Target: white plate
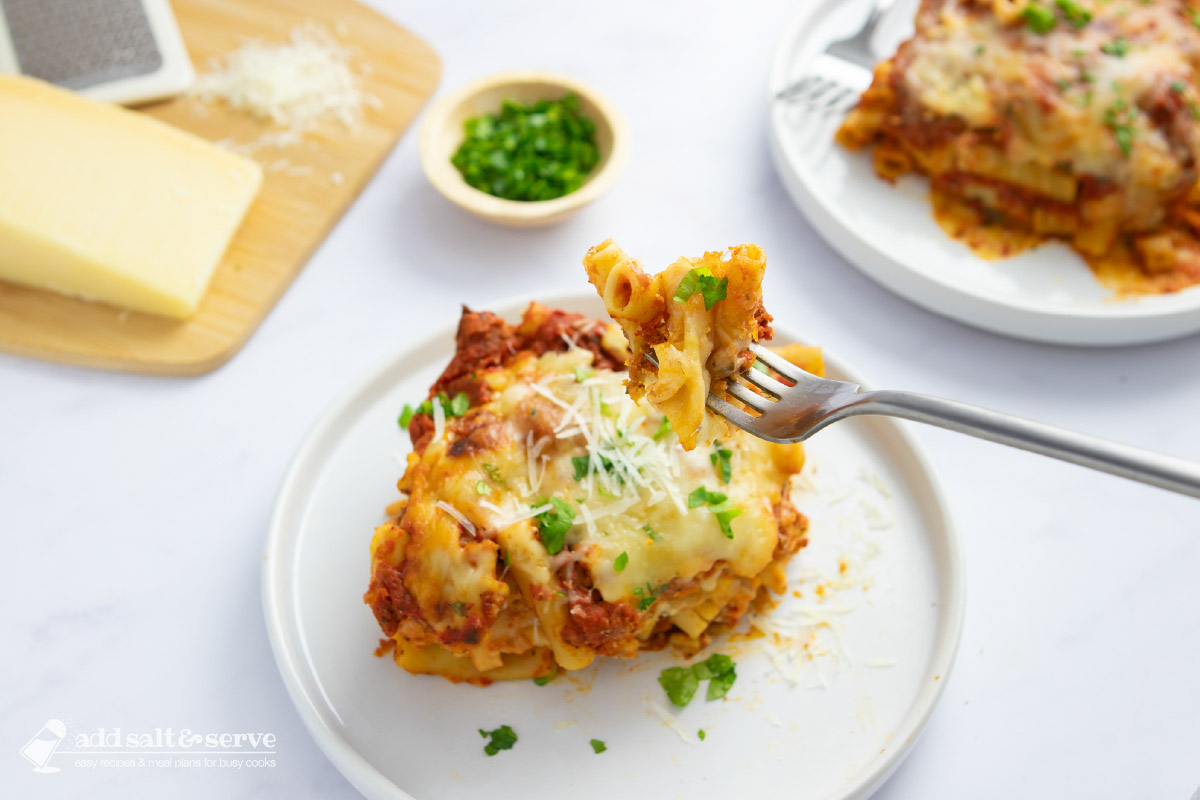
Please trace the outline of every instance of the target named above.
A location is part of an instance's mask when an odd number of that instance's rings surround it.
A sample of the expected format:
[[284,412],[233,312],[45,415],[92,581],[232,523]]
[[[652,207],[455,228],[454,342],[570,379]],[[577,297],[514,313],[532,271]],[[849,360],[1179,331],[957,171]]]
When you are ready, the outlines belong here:
[[[865,798],[895,769],[920,733],[939,697],[956,653],[965,595],[959,547],[938,484],[919,449],[900,423],[881,418],[842,422],[811,441],[808,473],[822,489],[806,489],[796,503],[812,518],[811,543],[792,561],[791,575],[820,567],[835,573],[838,555],[852,555],[851,566],[871,579],[870,589],[834,592],[818,607],[839,629],[817,628],[815,645],[847,654],[780,664],[794,686],[769,662],[764,639],[715,642],[710,651],[734,654],[738,680],[726,701],[707,703],[700,697],[675,716],[690,743],[646,709],[646,699],[668,706],[656,679],[662,668],[682,662],[669,652],[648,653],[631,662],[610,660],[540,688],[527,680],[481,688],[405,673],[388,659],[371,655],[382,633],[361,598],[369,578],[369,541],[402,471],[397,459],[410,449],[395,420],[403,404],[421,399],[452,354],[453,323],[423,342],[410,345],[348,390],[322,417],[297,453],[280,490],[269,531],[263,575],[264,612],[276,659],[292,699],[319,746],[351,782],[369,798],[549,797],[735,797],[769,793],[790,798]],[[512,725],[520,738],[514,749],[487,758],[478,729]],[[551,306],[598,316],[604,308],[591,293],[537,298]],[[816,600],[813,577],[795,583],[809,590],[803,599],[791,596],[767,618],[780,621]],[[494,310],[514,320],[528,302],[504,302]],[[854,378],[832,357],[831,376]],[[589,739],[605,740],[608,752],[594,755]],[[694,737],[700,727],[708,733],[704,743]]]
[[[1054,343],[1082,345],[1132,344],[1178,337],[1200,330],[1200,286],[1173,294],[1118,301],[1096,281],[1086,263],[1063,244],[1052,242],[1008,260],[985,261],[945,234],[933,220],[925,178],[909,175],[893,186],[874,175],[868,152],[851,153],[831,142],[840,119],[823,121],[794,104],[771,102],[769,128],[773,159],[791,198],[830,245],[868,276],[913,302],[961,322],[1011,336]],[[827,44],[858,29],[866,17],[866,0],[823,0],[806,4],[786,30],[773,59],[769,82],[770,96],[810,72],[835,75],[861,91],[869,82],[868,72],[840,64],[820,54]],[[891,54],[899,42],[911,34],[915,0],[901,0],[876,37],[876,52]]]

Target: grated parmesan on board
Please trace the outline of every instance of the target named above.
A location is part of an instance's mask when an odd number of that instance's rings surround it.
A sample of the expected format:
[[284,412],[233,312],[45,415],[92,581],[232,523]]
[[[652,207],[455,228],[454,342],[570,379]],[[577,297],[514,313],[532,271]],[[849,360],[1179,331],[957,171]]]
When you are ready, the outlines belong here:
[[212,61],[208,72],[197,77],[189,96],[206,103],[223,100],[229,107],[282,127],[246,144],[230,144],[234,149],[249,152],[265,147],[280,147],[298,143],[305,133],[322,121],[333,120],[353,129],[360,123],[364,107],[378,107],[378,99],[363,92],[359,78],[349,65],[350,51],[320,24],[309,22],[292,30],[288,43],[272,45],[256,39],[248,41],[238,49]]

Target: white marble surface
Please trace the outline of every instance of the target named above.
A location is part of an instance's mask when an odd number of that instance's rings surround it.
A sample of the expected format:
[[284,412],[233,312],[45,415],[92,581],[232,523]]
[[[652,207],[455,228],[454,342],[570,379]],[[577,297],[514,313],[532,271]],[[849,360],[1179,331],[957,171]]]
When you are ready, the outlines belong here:
[[[1200,459],[1200,338],[1131,349],[1077,350],[1010,341],[945,321],[884,292],[834,255],[790,205],[766,155],[764,81],[774,38],[795,4],[763,1],[752,11],[722,3],[489,4],[381,2],[390,14],[431,41],[444,60],[443,91],[491,71],[529,67],[559,70],[592,82],[625,110],[635,138],[631,168],[612,192],[578,217],[548,230],[512,231],[473,220],[436,196],[420,174],[414,136],[408,136],[240,355],[215,373],[190,380],[106,374],[0,356],[0,642],[0,793],[7,797],[353,797],[356,793],[315,747],[284,692],[268,645],[259,602],[260,549],[275,490],[298,440],[340,388],[406,339],[455,315],[461,301],[480,307],[507,295],[583,284],[579,259],[587,247],[610,234],[650,264],[748,239],[763,244],[771,259],[766,288],[773,314],[846,358],[877,384],[958,398]],[[879,798],[1141,797],[1188,798],[1200,785],[1200,505],[1191,500],[946,433],[921,430],[954,504],[968,563],[968,609],[958,666],[924,738]],[[66,768],[56,776],[34,774],[16,751],[50,717],[82,729],[268,731],[278,737],[275,769],[114,770]]]

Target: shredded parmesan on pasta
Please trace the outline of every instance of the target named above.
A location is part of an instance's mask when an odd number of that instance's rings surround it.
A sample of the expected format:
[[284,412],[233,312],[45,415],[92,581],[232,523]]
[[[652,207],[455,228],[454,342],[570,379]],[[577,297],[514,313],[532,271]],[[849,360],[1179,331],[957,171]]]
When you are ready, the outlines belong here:
[[458,522],[472,535],[476,535],[476,529],[473,523],[464,515],[448,503],[444,501],[440,500],[436,504],[437,507],[448,514]]
[[502,515],[506,512],[502,508],[484,499],[480,499],[478,502],[479,506],[493,512],[498,515]]
[[212,61],[208,72],[197,77],[189,95],[202,102],[224,101],[229,107],[281,126],[280,130],[270,131],[249,144],[228,143],[234,148],[248,153],[266,147],[282,147],[297,143],[323,120],[334,120],[353,130],[359,126],[365,107],[379,107],[380,101],[362,90],[360,80],[350,66],[350,51],[319,24],[310,22],[292,30],[288,43],[271,45],[258,40],[247,40],[240,48]]
[[434,397],[431,402],[432,408],[432,415],[434,423],[434,429],[433,442],[440,442],[443,438],[445,430],[445,412],[438,397]]
[[[595,519],[623,513],[636,504],[652,505],[669,499],[682,514],[686,509],[684,494],[678,484],[679,466],[671,451],[672,440],[656,441],[631,421],[636,407],[623,392],[623,374],[601,371],[581,382],[569,375],[554,374],[530,385],[531,390],[552,403],[562,411],[562,417],[554,429],[554,437],[558,442],[582,437],[588,460],[587,476],[580,482],[588,501],[594,501],[598,493],[612,502],[589,507],[581,503],[581,513],[575,525],[586,525],[590,534],[595,534]],[[528,466],[531,491],[535,490],[544,474],[536,471],[540,465],[530,458]],[[531,432],[527,437],[526,447],[534,455],[542,453],[543,443],[533,445]]]
[[547,503],[533,508],[528,511],[519,513],[498,523],[498,528],[503,529],[523,521],[540,515],[554,509],[552,504]]

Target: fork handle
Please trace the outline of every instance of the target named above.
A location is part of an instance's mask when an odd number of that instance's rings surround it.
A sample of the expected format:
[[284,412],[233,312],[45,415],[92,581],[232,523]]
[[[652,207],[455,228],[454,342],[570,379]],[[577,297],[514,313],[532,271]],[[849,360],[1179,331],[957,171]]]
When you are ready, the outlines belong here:
[[1200,498],[1200,464],[1018,417],[946,399],[902,391],[881,390],[861,394],[859,402],[845,408],[839,416],[882,414],[928,424],[1036,453],[1194,497]]

